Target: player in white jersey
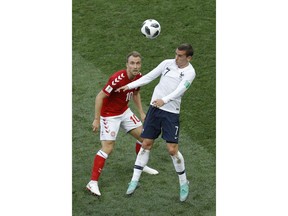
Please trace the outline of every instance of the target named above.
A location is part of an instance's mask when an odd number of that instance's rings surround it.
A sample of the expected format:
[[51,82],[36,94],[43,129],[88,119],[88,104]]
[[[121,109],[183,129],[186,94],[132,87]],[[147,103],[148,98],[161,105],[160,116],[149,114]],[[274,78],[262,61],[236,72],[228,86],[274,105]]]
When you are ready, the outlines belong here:
[[161,75],[160,81],[154,90],[144,124],[144,128],[141,136],[143,139],[142,147],[138,154],[135,162],[133,175],[126,194],[131,195],[137,187],[144,166],[148,163],[150,151],[151,150],[155,139],[162,133],[162,138],[166,141],[168,150],[179,178],[180,190],[180,201],[184,202],[187,198],[189,193],[189,182],[186,177],[185,165],[183,156],[179,150],[178,140],[180,127],[179,122],[181,99],[185,91],[188,89],[195,77],[195,71],[193,67],[189,62],[191,61],[193,54],[193,47],[189,44],[181,44],[176,50],[176,54],[175,59],[170,59],[162,61],[157,67],[147,74],[139,79],[117,89],[116,91],[125,91],[139,87],[147,84],[154,80]]

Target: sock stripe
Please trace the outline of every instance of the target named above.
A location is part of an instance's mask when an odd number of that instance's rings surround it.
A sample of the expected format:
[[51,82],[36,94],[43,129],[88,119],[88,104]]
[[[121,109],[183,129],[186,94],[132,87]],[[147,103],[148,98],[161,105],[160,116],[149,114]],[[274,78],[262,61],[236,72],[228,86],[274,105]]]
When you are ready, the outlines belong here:
[[100,149],[97,153],[97,155],[98,155],[106,159],[108,158],[108,155],[106,153],[101,150]]
[[138,165],[134,165],[134,169],[144,170],[142,169],[144,168]]
[[181,172],[177,172],[178,175],[181,175],[185,173],[185,170]]

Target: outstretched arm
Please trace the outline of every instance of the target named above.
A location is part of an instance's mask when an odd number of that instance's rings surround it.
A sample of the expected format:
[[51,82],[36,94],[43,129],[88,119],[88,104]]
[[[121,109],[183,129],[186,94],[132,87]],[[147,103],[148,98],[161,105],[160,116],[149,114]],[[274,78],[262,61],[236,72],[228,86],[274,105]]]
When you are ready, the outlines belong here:
[[129,89],[137,88],[145,85],[149,83],[155,79],[160,76],[163,70],[163,62],[158,65],[158,66],[148,73],[135,81],[134,81],[130,83],[125,86],[123,86],[117,89],[116,92],[119,92],[121,90],[125,91],[124,92]]

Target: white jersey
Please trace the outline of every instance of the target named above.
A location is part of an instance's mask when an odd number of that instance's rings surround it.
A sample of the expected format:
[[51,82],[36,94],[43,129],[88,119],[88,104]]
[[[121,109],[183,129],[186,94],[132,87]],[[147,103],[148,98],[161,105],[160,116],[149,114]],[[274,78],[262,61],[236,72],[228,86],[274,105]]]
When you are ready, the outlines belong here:
[[165,103],[160,109],[173,113],[180,113],[180,109],[181,99],[184,93],[189,87],[194,79],[196,75],[195,71],[192,65],[190,64],[184,68],[178,68],[175,59],[169,59],[163,61],[154,69],[147,74],[143,76],[139,79],[135,81],[128,84],[128,88],[131,89],[142,86],[152,81],[161,75],[160,81],[154,90],[150,104],[152,105],[152,102],[157,99],[162,99]]

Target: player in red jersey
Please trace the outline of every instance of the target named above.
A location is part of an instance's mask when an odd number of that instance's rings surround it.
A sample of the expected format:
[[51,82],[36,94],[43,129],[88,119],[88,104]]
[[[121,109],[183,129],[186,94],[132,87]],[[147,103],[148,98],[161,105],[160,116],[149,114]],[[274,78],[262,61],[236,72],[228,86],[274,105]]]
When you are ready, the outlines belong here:
[[[136,154],[138,154],[142,144],[143,139],[140,137],[142,130],[142,123],[130,109],[127,104],[132,98],[143,122],[146,116],[143,110],[139,91],[140,87],[123,92],[115,92],[116,89],[138,79],[142,76],[140,72],[141,66],[141,57],[140,53],[133,51],[127,55],[126,70],[121,70],[115,73],[111,76],[106,84],[96,97],[95,104],[95,118],[92,125],[93,131],[96,133],[100,127],[100,138],[102,147],[95,156],[90,183],[87,184],[86,188],[91,191],[92,194],[99,196],[101,195],[98,185],[98,180],[106,160],[113,149],[118,132],[120,127],[137,139],[136,146]],[[146,166],[143,171],[153,175],[158,174],[158,171]]]

